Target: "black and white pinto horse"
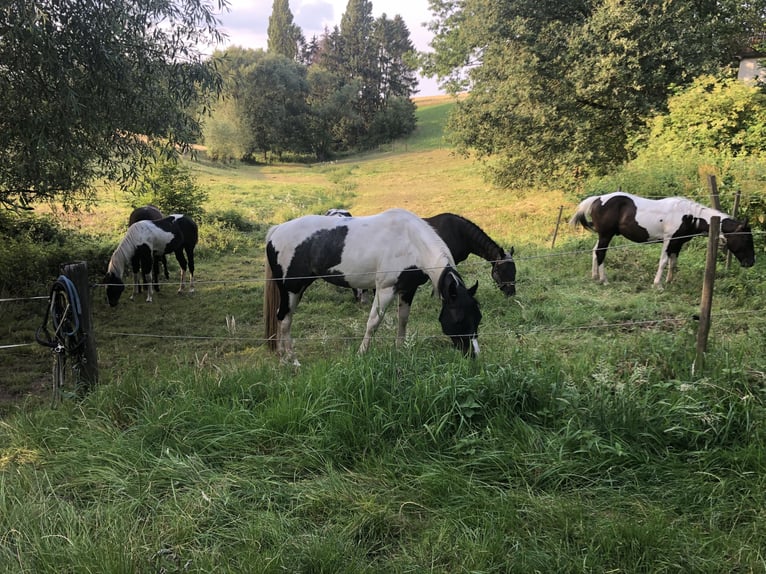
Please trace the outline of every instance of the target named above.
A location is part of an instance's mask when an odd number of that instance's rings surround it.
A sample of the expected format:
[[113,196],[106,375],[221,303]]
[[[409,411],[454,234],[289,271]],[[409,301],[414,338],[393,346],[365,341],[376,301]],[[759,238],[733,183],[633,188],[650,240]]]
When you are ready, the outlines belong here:
[[[443,213],[431,217],[423,218],[437,233],[447,245],[457,265],[466,260],[470,254],[474,254],[491,263],[491,275],[500,290],[507,296],[515,296],[516,284],[516,265],[513,258],[514,248],[505,251],[475,223],[464,217],[450,213]],[[325,215],[344,217],[352,217],[351,213],[344,209],[329,209]],[[427,281],[428,277],[423,274],[421,285]],[[409,298],[410,305],[415,294],[414,290]],[[360,296],[355,289],[355,298],[360,301]]]
[[[190,216],[179,214],[175,214],[170,216],[178,226],[179,230],[183,237],[182,244],[173,252],[181,268],[181,277],[178,293],[182,292],[184,288],[186,271],[189,270],[189,293],[194,292],[194,250],[198,241],[198,226]],[[129,219],[129,225],[142,220],[158,220],[164,218],[161,211],[156,206],[149,205],[133,209]],[[165,278],[169,279],[166,253],[154,253],[154,259],[153,270],[155,282],[154,287],[159,292],[159,286],[156,282],[159,275],[159,262],[163,265]],[[142,279],[146,283],[146,275]]]
[[[156,220],[163,219],[164,216],[157,206],[149,205],[135,208],[130,214],[128,222],[128,226],[132,225],[138,221],[147,220]],[[166,281],[169,277],[167,263],[167,259],[165,254],[154,254],[153,271],[155,281],[159,276],[159,265],[162,264]],[[157,282],[153,286],[159,293],[159,283]],[[147,283],[147,279],[144,274],[142,282]]]
[[397,344],[405,339],[410,306],[400,295],[412,289],[422,272],[431,280],[442,302],[439,318],[443,331],[462,352],[474,356],[479,350],[477,334],[482,313],[474,296],[479,283],[468,289],[457,271],[450,251],[431,226],[411,212],[401,209],[392,209],[376,215],[350,218],[310,214],[270,228],[266,236],[267,280],[264,302],[266,334],[270,346],[278,351],[283,362],[291,360],[296,364],[290,331],[294,313],[307,287],[319,278],[343,287],[375,289],[375,294],[359,353],[366,352],[389,304],[399,295]]
[[[175,252],[183,243],[184,239],[175,221],[171,216],[157,221],[149,220],[141,220],[130,226],[126,234],[120,242],[110,258],[107,273],[102,282],[107,286],[106,291],[109,304],[113,307],[117,305],[120,297],[125,288],[122,277],[128,266],[132,268],[134,276],[134,291],[130,298],[132,300],[138,291],[139,277],[139,270],[144,275],[153,275],[154,253],[162,253]],[[153,302],[153,290],[152,285],[154,278],[147,283],[147,302]]]
[[676,267],[678,255],[683,245],[694,237],[708,234],[710,218],[719,215],[721,222],[721,234],[726,246],[735,256],[743,267],[751,267],[755,261],[753,238],[747,219],[740,221],[723,212],[712,209],[685,198],[673,197],[656,200],[648,199],[622,192],[588,197],[579,204],[569,224],[573,226],[579,225],[598,233],[598,240],[593,250],[592,261],[592,277],[604,284],[608,283],[604,263],[608,244],[615,235],[621,235],[633,242],[646,242],[663,241],[663,246],[658,268],[653,282],[656,287],[661,286],[663,270],[668,265],[666,282],[672,281]]

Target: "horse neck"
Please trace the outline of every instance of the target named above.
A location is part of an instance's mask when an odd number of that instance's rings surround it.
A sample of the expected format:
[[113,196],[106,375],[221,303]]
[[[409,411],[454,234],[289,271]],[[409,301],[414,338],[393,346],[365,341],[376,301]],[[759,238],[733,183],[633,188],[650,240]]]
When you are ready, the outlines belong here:
[[419,266],[422,270],[430,279],[435,289],[438,288],[440,278],[443,272],[447,268],[454,269],[455,265],[454,260],[447,245],[439,236],[435,230],[426,223],[426,228],[422,230],[427,233],[410,234],[410,243],[417,246],[419,251],[420,257]]
[[505,254],[502,248],[478,226],[471,221],[460,218],[466,228],[465,230],[468,241],[468,245],[472,253],[488,261],[493,262],[503,259]]
[[712,217],[717,216],[721,218],[721,222],[728,219],[734,221],[734,219],[729,214],[713,208],[710,208],[698,203],[692,202],[693,206],[694,215],[699,218],[704,219],[709,224]]
[[118,276],[121,276],[127,264],[135,251],[135,242],[130,231],[125,236],[120,242],[111,257],[108,267],[108,271]]

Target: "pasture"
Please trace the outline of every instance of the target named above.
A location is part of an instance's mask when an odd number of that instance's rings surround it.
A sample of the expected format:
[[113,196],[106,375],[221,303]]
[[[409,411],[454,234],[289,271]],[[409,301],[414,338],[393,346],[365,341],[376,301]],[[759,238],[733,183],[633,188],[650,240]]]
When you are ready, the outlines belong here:
[[[0,420],[0,572],[710,572],[766,572],[766,435],[766,303],[763,237],[756,237],[757,264],[750,269],[718,267],[709,350],[703,370],[692,371],[706,241],[697,238],[684,247],[675,281],[663,290],[652,288],[660,247],[614,240],[607,256],[610,284],[604,287],[589,279],[595,235],[561,226],[555,248],[550,243],[560,205],[566,220],[579,200],[556,191],[513,193],[487,185],[472,161],[452,155],[439,132],[449,103],[419,109],[422,127],[412,140],[376,152],[316,166],[218,166],[201,157],[190,163],[210,197],[206,210],[218,218],[201,225],[193,295],[176,296],[178,265],[170,258],[171,275],[152,304],[124,299],[110,309],[101,287],[93,291],[101,385],[87,396],[49,409],[50,351],[34,345],[0,352],[4,404]],[[356,356],[369,309],[354,302],[351,293],[321,282],[309,287],[292,324],[300,369],[281,366],[263,342],[264,235],[269,224],[339,206],[364,216],[396,205],[426,217],[448,210],[470,218],[505,248],[514,246],[518,271],[516,296],[507,299],[492,282],[488,263],[473,256],[457,267],[468,284],[479,281],[481,355],[475,360],[463,358],[440,331],[437,303],[426,284],[415,296],[405,345],[395,349],[396,317],[390,308],[366,356]],[[61,216],[75,233],[92,233],[114,249],[131,208],[123,197],[106,190],[95,211]],[[3,343],[31,342],[44,313],[44,300],[1,303]],[[88,261],[96,283],[107,261]],[[44,284],[28,295],[46,295]]]

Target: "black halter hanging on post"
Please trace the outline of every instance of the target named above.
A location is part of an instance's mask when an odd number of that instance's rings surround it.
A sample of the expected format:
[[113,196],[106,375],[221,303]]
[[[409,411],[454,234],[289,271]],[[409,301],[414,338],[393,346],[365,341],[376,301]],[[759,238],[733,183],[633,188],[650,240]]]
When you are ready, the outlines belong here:
[[[72,366],[76,367],[84,350],[86,335],[82,329],[82,309],[79,294],[75,285],[66,275],[60,275],[52,285],[50,294],[49,303],[42,325],[38,328],[35,334],[36,341],[41,345],[51,348],[54,353],[65,353],[73,361]],[[54,376],[54,404],[59,394],[61,381]],[[53,331],[53,335],[48,331],[49,318]],[[61,359],[66,357],[57,357]]]

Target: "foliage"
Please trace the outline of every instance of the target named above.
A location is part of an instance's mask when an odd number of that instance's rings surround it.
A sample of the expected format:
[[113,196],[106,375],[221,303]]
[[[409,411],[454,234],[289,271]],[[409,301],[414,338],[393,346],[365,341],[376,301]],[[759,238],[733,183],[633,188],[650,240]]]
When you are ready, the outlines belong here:
[[746,36],[753,13],[763,13],[763,4],[676,2],[669,3],[623,2],[549,2],[508,0],[500,2],[433,0],[429,3],[437,18],[430,25],[435,32],[434,53],[425,62],[426,70],[445,79],[453,92],[468,90],[469,96],[457,106],[451,126],[458,148],[486,161],[495,182],[508,186],[551,180],[570,187],[585,176],[602,174],[630,158],[628,144],[650,115],[664,110],[672,85],[685,85],[698,75],[729,65]]
[[[162,3],[144,0],[128,3],[110,0],[98,3],[42,0],[11,0],[0,7],[0,61],[4,70],[0,77],[0,165],[0,204],[22,207],[47,198],[69,205],[92,196],[94,180],[107,178],[125,183],[133,180],[161,143],[164,154],[173,155],[176,146],[192,143],[198,132],[198,119],[192,110],[205,106],[210,92],[220,88],[216,72],[202,58],[199,46],[220,40],[211,3],[200,0],[174,0]],[[222,0],[215,3],[220,10],[226,3]]]
[[244,71],[243,84],[239,89],[240,104],[243,114],[243,123],[251,137],[251,147],[247,150],[249,156],[272,153],[279,157],[286,151],[304,152],[306,144],[305,129],[308,110],[306,104],[308,89],[305,66],[281,56],[268,55]]
[[[281,159],[287,154],[311,154],[320,161],[358,148],[371,147],[412,133],[415,127],[414,107],[409,100],[416,87],[414,51],[407,26],[401,17],[373,19],[371,1],[350,1],[340,27],[326,33],[308,47],[293,21],[287,2],[274,1],[269,28],[269,53],[234,48],[224,53],[217,52],[213,58],[224,79],[226,100],[220,103],[205,129],[205,137],[213,157],[228,160],[232,158],[269,160],[272,156]],[[242,156],[234,155],[244,148]]]
[[208,193],[197,183],[194,175],[187,165],[173,161],[164,161],[155,164],[149,168],[139,186],[133,187],[132,192],[136,199],[135,206],[151,204],[167,214],[185,214],[195,219],[199,218],[204,211],[203,204],[208,198]]

